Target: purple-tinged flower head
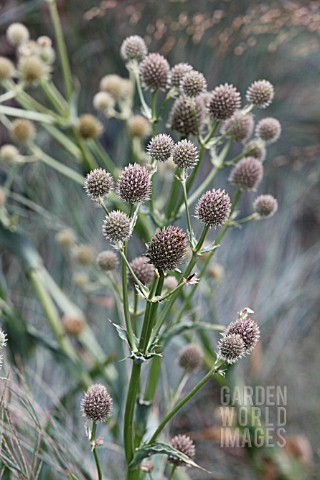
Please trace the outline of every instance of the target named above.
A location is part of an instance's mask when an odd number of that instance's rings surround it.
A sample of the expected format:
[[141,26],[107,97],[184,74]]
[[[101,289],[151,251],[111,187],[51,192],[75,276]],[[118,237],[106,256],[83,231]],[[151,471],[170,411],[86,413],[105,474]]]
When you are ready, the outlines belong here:
[[84,318],[79,315],[64,314],[62,318],[62,322],[66,333],[73,336],[79,336],[82,332],[85,326]]
[[149,198],[151,186],[150,176],[148,171],[145,167],[136,163],[126,166],[120,176],[118,182],[118,193],[121,198],[125,201],[133,203],[137,203],[145,201]]
[[261,162],[253,157],[245,157],[236,164],[232,170],[229,179],[230,183],[236,186],[243,191],[253,191],[257,188],[261,181],[263,177],[263,166]]
[[8,59],[6,57],[0,56],[0,82],[11,79],[14,75],[15,69],[13,63]]
[[[154,277],[154,268],[152,264],[148,263],[149,259],[145,256],[141,256],[134,259],[130,264],[131,268],[138,279],[143,285],[148,286],[150,285]],[[130,286],[135,286],[135,281],[130,271],[128,271],[128,281]]]
[[242,338],[239,334],[231,333],[231,334],[223,336],[219,342],[219,357],[223,360],[230,364],[236,363],[239,359],[245,355],[245,344]]
[[104,236],[108,239],[113,242],[124,241],[128,240],[132,233],[131,222],[130,218],[124,213],[120,211],[113,211],[106,215],[103,223],[102,232]]
[[[173,437],[170,442],[172,447],[174,448],[188,457],[192,460],[195,458],[195,446],[193,442],[189,436],[180,434]],[[168,461],[172,464],[176,466],[185,466],[186,464],[184,461],[174,457],[169,456]]]
[[179,366],[186,370],[189,373],[194,372],[200,369],[202,365],[203,361],[203,353],[201,349],[198,345],[194,344],[189,344],[184,347],[178,352],[178,360]]
[[266,149],[264,143],[264,142],[257,138],[256,138],[247,143],[244,150],[246,151],[250,150],[247,156],[253,157],[262,162],[265,160],[266,156]]
[[196,207],[195,212],[200,221],[211,227],[213,226],[218,227],[222,225],[226,220],[229,214],[231,207],[231,203],[229,195],[223,190],[218,189],[218,190],[213,189],[213,190],[208,191],[201,196]]
[[36,134],[36,130],[34,125],[31,121],[24,119],[17,119],[12,122],[10,130],[10,134],[13,140],[19,143],[26,143],[35,139]]
[[198,150],[194,143],[186,139],[183,139],[176,144],[173,149],[173,153],[172,155],[173,161],[178,167],[185,168],[189,168],[194,167],[197,163],[199,159],[198,154]]
[[212,92],[210,101],[209,106],[209,112],[214,119],[221,120],[225,120],[231,117],[241,106],[241,99],[240,94],[234,86],[230,84],[225,84],[216,87]]
[[269,81],[265,80],[259,80],[252,83],[248,89],[246,94],[246,98],[249,103],[263,109],[270,105],[274,97],[274,87]]
[[172,275],[170,275],[166,277],[164,281],[164,288],[165,288],[170,291],[174,290],[177,286],[178,285],[178,281],[176,277]]
[[148,250],[146,255],[150,261],[158,270],[165,271],[173,270],[184,261],[187,251],[187,235],[178,226],[168,226],[159,231],[151,240],[148,246]]
[[164,134],[159,134],[151,139],[147,147],[147,151],[153,160],[164,162],[168,160],[172,155],[173,150],[174,146],[174,142],[170,135]]
[[226,338],[233,334],[238,335],[243,339],[245,352],[247,354],[251,352],[254,348],[259,340],[260,336],[260,330],[258,325],[251,317],[247,317],[242,319],[239,319],[229,324],[224,334],[224,338]]
[[140,65],[140,74],[144,87],[153,90],[159,89],[164,90],[167,88],[170,77],[170,67],[168,62],[163,56],[158,53],[149,53],[144,59]]
[[79,117],[77,128],[79,134],[82,138],[87,139],[95,138],[100,136],[103,130],[103,127],[99,120],[92,115],[90,114],[84,114]]
[[229,119],[224,122],[223,129],[224,132],[227,132],[227,136],[233,139],[238,142],[243,142],[247,141],[252,134],[254,126],[253,116],[250,113],[245,115],[240,111],[236,111]]
[[270,217],[275,214],[278,208],[278,203],[276,199],[271,195],[261,195],[255,200],[254,204],[254,208],[255,212],[259,214],[259,216],[265,218]]
[[203,125],[205,109],[204,103],[200,97],[196,97],[195,99],[191,99],[183,95],[176,99],[173,105],[169,115],[169,120],[168,125],[174,130],[185,136],[192,134],[196,135],[199,129],[201,131]]
[[94,201],[98,201],[104,198],[111,190],[113,186],[113,178],[110,173],[106,172],[106,170],[101,168],[91,171],[86,177],[86,178],[84,187],[88,196]]
[[102,422],[106,420],[111,414],[112,408],[112,398],[108,392],[107,388],[100,384],[93,384],[87,391],[82,398],[80,410],[83,416],[90,420],[94,422]]
[[190,64],[186,63],[179,63],[172,67],[171,72],[171,86],[173,87],[180,88],[180,86],[181,82],[187,73],[192,72],[193,68]]
[[97,264],[102,270],[107,271],[111,271],[115,269],[117,267],[118,263],[118,258],[115,252],[111,250],[107,250],[100,252],[96,258],[96,262]]
[[188,97],[195,97],[206,91],[207,87],[207,83],[205,78],[203,74],[195,70],[191,70],[191,71],[185,74],[180,84],[182,93]]
[[29,39],[29,31],[26,26],[20,23],[12,23],[8,28],[6,32],[7,39],[10,44],[15,47],[16,47],[28,41]]
[[280,136],[281,132],[281,126],[280,122],[276,119],[271,117],[267,117],[259,121],[256,128],[256,135],[264,141],[270,144],[276,142]]
[[125,61],[135,60],[140,62],[144,59],[148,52],[147,47],[142,37],[137,35],[133,35],[126,38],[122,43],[120,52],[122,57]]

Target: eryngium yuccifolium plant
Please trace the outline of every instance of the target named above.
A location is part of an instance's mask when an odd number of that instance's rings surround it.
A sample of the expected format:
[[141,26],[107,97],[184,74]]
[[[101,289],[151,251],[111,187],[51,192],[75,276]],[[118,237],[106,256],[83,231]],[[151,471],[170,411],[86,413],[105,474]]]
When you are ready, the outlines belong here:
[[10,132],[11,138],[18,143],[26,143],[35,139],[36,134],[36,130],[34,125],[31,121],[24,119],[17,119],[12,122]]
[[141,115],[134,115],[128,119],[127,123],[127,127],[129,135],[133,137],[137,137],[143,139],[149,136],[151,132],[150,122],[144,117]]
[[19,152],[17,148],[13,145],[9,144],[4,144],[0,149],[0,159],[4,161],[5,162],[9,162],[7,163],[13,162],[16,160],[19,154]]
[[8,28],[6,34],[8,42],[13,46],[16,47],[28,41],[29,39],[29,32],[28,28],[24,25],[20,23],[12,23]]
[[264,109],[270,105],[274,97],[274,90],[273,86],[269,81],[265,80],[260,80],[254,82],[248,89],[246,96],[247,101],[252,104],[260,108]]
[[276,199],[271,195],[261,195],[255,200],[254,204],[254,208],[255,212],[259,214],[259,216],[265,218],[270,217],[275,214],[278,208],[278,203]]
[[194,143],[187,139],[183,139],[176,144],[173,149],[172,156],[173,161],[178,167],[185,168],[189,168],[194,167],[197,163],[199,158],[198,155],[198,150]]
[[227,133],[228,137],[232,138],[238,142],[244,142],[248,140],[252,134],[254,126],[253,118],[251,113],[244,115],[242,111],[236,111],[230,118],[224,122],[223,131]]
[[172,275],[170,275],[166,277],[164,281],[164,288],[169,290],[173,290],[177,287],[178,283],[178,280]]
[[184,75],[181,81],[180,85],[182,93],[188,97],[195,97],[206,91],[207,85],[206,79],[203,74],[197,71],[193,70]]
[[118,193],[121,198],[125,201],[133,203],[144,202],[149,198],[151,187],[150,175],[148,171],[145,167],[136,163],[125,167],[119,178],[118,183]]
[[[195,446],[193,442],[189,436],[180,434],[175,436],[171,440],[171,446],[188,457],[192,460],[195,458]],[[187,464],[182,460],[169,456],[168,461],[172,464],[176,466],[184,466]]]
[[219,358],[220,358],[230,364],[237,362],[240,358],[244,356],[245,352],[245,344],[241,336],[238,334],[233,333],[222,337],[218,345],[219,349]]
[[146,254],[150,261],[158,270],[165,271],[173,270],[184,261],[187,251],[187,235],[178,226],[169,226],[164,228],[154,236],[148,246],[147,254]]
[[173,148],[174,146],[174,142],[170,135],[166,134],[159,134],[152,138],[147,147],[147,151],[153,160],[164,162],[168,160],[172,155]]
[[0,56],[0,82],[11,79],[14,76],[15,70],[13,63],[8,59],[5,57]]
[[87,266],[92,264],[94,260],[95,255],[93,250],[90,245],[80,244],[82,245],[78,245],[73,248],[72,253],[74,260],[80,264],[80,265]]
[[267,143],[273,143],[277,141],[280,136],[281,132],[281,126],[280,122],[276,119],[271,117],[267,117],[259,121],[256,127],[256,135],[260,138]]
[[73,246],[75,243],[76,238],[74,232],[69,228],[65,228],[61,230],[56,234],[55,238],[57,242],[61,247],[65,248]]
[[99,201],[103,199],[111,190],[113,186],[113,179],[112,175],[101,168],[99,168],[92,171],[87,175],[84,187],[88,195],[91,199],[95,201]]
[[220,120],[225,120],[231,117],[241,106],[241,99],[240,94],[234,86],[229,84],[225,84],[216,87],[212,92],[210,101],[209,106],[209,111],[213,118]]
[[186,63],[179,63],[172,67],[171,72],[171,86],[174,87],[179,88],[181,83],[181,82],[187,73],[192,72],[193,68],[190,64]]
[[264,161],[266,157],[266,148],[264,143],[261,139],[257,138],[256,138],[247,143],[247,144],[244,149],[245,151],[249,151],[248,155],[247,156],[253,157],[260,161],[260,162],[264,162]]
[[96,260],[97,265],[103,270],[106,271],[111,271],[115,269],[118,265],[118,259],[117,255],[114,251],[110,250],[107,250],[100,252],[97,257]]
[[163,56],[158,53],[150,53],[145,57],[140,66],[140,74],[144,87],[153,90],[159,89],[164,90],[168,87],[170,71],[170,67],[168,62]]
[[[133,272],[140,282],[144,285],[149,286],[152,281],[154,277],[154,268],[152,264],[148,263],[149,259],[145,256],[141,256],[134,259],[130,264],[131,268]],[[128,273],[128,280],[130,285],[133,286],[135,285],[135,281],[130,271]]]
[[36,55],[21,57],[19,61],[18,68],[18,72],[21,79],[27,83],[32,84],[38,82],[46,76],[47,72],[45,65],[41,59]]
[[107,92],[101,91],[94,96],[93,101],[93,105],[96,110],[104,112],[107,112],[115,106],[115,100],[113,96]]
[[204,223],[210,227],[214,226],[217,227],[221,226],[226,220],[229,214],[231,207],[231,203],[229,195],[219,189],[217,190],[214,189],[203,194],[199,200],[195,212],[197,217]]
[[203,361],[203,353],[201,349],[198,345],[194,344],[189,344],[184,347],[178,352],[178,360],[179,366],[186,370],[189,373],[194,372],[200,369],[202,365]]
[[230,175],[229,179],[230,183],[236,186],[243,191],[252,191],[256,190],[262,179],[263,175],[263,167],[260,161],[253,157],[246,157],[238,162],[233,168]]
[[100,384],[93,384],[87,391],[82,398],[81,403],[80,409],[83,416],[90,420],[94,422],[103,422],[111,415],[112,407],[112,399],[108,392],[107,388]]
[[204,103],[200,96],[193,99],[187,97],[182,95],[183,96],[178,97],[174,103],[170,112],[168,125],[174,130],[183,135],[186,136],[190,134],[196,135],[199,129],[201,131],[204,119],[204,115],[205,111]]
[[131,235],[132,231],[131,226],[131,221],[129,217],[124,213],[120,211],[113,211],[106,215],[103,223],[102,232],[104,236],[108,239],[113,242],[117,242],[119,241],[123,242],[127,240]]
[[254,348],[259,340],[260,336],[260,330],[258,325],[252,318],[248,317],[243,319],[239,319],[229,324],[224,334],[224,337],[227,337],[233,334],[239,335],[242,339],[244,343],[245,351],[246,354],[250,353]]
[[99,120],[94,117],[93,115],[89,114],[84,114],[79,117],[77,128],[79,133],[79,134],[82,138],[87,139],[95,138],[100,136],[103,130],[103,127]]
[[62,317],[62,320],[65,332],[68,334],[76,337],[76,336],[80,335],[84,328],[85,324],[83,319],[80,315],[76,315],[66,314]]
[[139,62],[147,55],[147,47],[142,37],[137,35],[133,35],[128,37],[123,41],[120,52],[122,57],[125,61],[135,60]]

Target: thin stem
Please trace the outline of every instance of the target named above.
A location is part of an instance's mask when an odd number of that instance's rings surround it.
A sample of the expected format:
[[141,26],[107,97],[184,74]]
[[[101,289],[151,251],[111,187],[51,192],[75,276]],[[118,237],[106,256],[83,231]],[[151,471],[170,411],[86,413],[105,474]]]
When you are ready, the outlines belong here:
[[[146,312],[143,325],[140,339],[139,348],[144,354],[147,349],[153,326],[153,321],[156,316],[157,309],[159,304],[157,302],[152,304],[148,304],[146,308]],[[155,292],[155,296],[160,296],[162,289],[164,281],[164,275],[162,271],[159,271],[159,278]],[[152,288],[150,291],[149,298],[150,300],[150,295],[154,296]]]
[[128,390],[127,399],[124,416],[124,441],[125,455],[128,466],[133,457],[134,453],[134,412],[135,408],[136,398],[138,394],[140,386],[140,380],[141,364],[133,363],[130,381]]
[[182,173],[181,179],[181,183],[183,191],[184,204],[185,206],[187,223],[190,243],[193,239],[193,234],[189,211],[187,194],[186,185],[186,178],[187,180],[186,170],[184,169]]
[[157,91],[157,90],[153,90],[151,94],[151,110],[152,116],[151,120],[152,126],[152,136],[153,138],[156,134],[156,125],[158,121],[158,119],[156,111]]
[[212,128],[209,132],[208,134],[203,141],[204,145],[205,145],[209,142],[216,132],[218,128],[219,124],[219,120],[215,120]]
[[97,140],[92,140],[88,143],[93,152],[100,161],[103,166],[111,173],[114,174],[115,166],[112,160],[108,154],[103,148],[99,141]]
[[93,421],[92,430],[91,434],[90,443],[92,446],[92,451],[94,456],[97,472],[98,476],[98,480],[102,480],[102,473],[98,456],[96,448],[96,445],[95,438],[97,426],[96,422]]
[[13,117],[22,118],[43,123],[54,124],[55,120],[53,116],[52,116],[34,111],[28,111],[13,107],[2,105],[0,105],[0,113],[4,115],[13,116]]
[[65,112],[64,104],[66,103],[65,101],[59,92],[54,88],[52,83],[47,81],[48,80],[42,80],[40,83],[42,89],[45,94],[51,103],[58,113],[63,115]]
[[137,88],[138,93],[144,115],[145,115],[150,121],[152,117],[152,113],[151,110],[145,101],[142,89],[141,84],[139,73],[135,70],[134,72]]
[[175,217],[175,211],[172,216],[172,214],[176,202],[178,191],[179,193],[179,182],[178,178],[180,170],[177,168],[172,182],[170,196],[169,194],[169,199],[166,210],[165,215],[167,219],[174,219]]
[[176,470],[177,466],[176,468],[176,465],[173,465],[171,470],[170,477],[169,475],[168,480],[173,480],[174,474]]

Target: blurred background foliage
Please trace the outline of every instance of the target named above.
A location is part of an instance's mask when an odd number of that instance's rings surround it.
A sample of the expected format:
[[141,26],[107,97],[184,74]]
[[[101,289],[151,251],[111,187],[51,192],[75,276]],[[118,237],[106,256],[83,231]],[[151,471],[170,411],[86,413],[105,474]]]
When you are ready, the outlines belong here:
[[[102,76],[111,73],[128,76],[119,54],[120,43],[127,35],[138,34],[145,38],[150,51],[158,51],[167,57],[170,64],[186,61],[205,74],[210,89],[220,83],[229,82],[235,84],[243,95],[254,79],[266,78],[274,84],[277,96],[266,114],[280,119],[283,131],[280,140],[269,148],[261,193],[272,193],[279,200],[279,213],[267,222],[256,222],[228,233],[217,255],[217,260],[223,267],[223,279],[207,279],[199,293],[199,308],[205,320],[216,312],[217,323],[226,324],[245,303],[253,307],[262,329],[262,347],[252,363],[243,362],[231,372],[235,382],[288,385],[287,430],[289,437],[287,448],[290,458],[302,461],[303,469],[297,463],[287,478],[317,478],[320,465],[319,435],[320,421],[319,329],[320,219],[319,209],[320,157],[319,127],[320,71],[320,7],[318,1],[259,2],[254,0],[229,1],[141,0],[70,0],[58,2],[74,75],[79,86],[80,111],[92,111],[92,99]],[[98,333],[101,344],[117,361],[123,358],[114,345],[114,339],[105,321],[112,313],[113,299],[100,293],[79,290],[72,282],[75,267],[71,259],[56,246],[55,233],[64,226],[72,227],[82,243],[91,244],[96,252],[105,247],[100,232],[100,216],[92,215],[92,207],[79,188],[41,165],[20,169],[20,190],[30,201],[37,199],[39,212],[15,206],[28,228],[47,269],[62,288],[85,313],[90,325]],[[221,449],[218,443],[214,410],[219,405],[218,390],[209,385],[174,423],[176,431],[189,431],[197,441],[198,462],[214,472],[212,479],[252,478],[277,479],[275,463],[264,457],[257,471],[249,461],[250,453],[233,449]],[[44,395],[42,383],[54,385],[54,395],[60,396],[69,375],[58,366],[52,366],[51,355],[30,337],[27,348],[19,343],[19,334],[15,337],[9,333],[17,365],[25,369],[26,378],[35,376],[32,395],[44,410],[43,398],[50,405],[55,403]],[[42,314],[16,259],[4,252],[2,259],[4,297],[8,294],[10,309],[2,314],[18,319],[18,312],[37,330],[46,335]],[[7,0],[0,5],[0,55],[12,56],[14,52],[5,40],[5,30],[14,20],[26,23],[34,36],[53,33],[46,5],[42,0]],[[119,166],[129,163],[123,125],[117,120],[105,120],[103,143]],[[69,413],[74,407],[74,417],[68,420],[71,437],[79,422],[76,400],[63,406]],[[69,462],[81,462],[81,448],[75,447]],[[174,362],[179,342],[173,342],[167,358]],[[253,198],[249,194],[242,200],[241,207],[249,210]],[[66,438],[57,423],[51,438]],[[0,127],[0,145],[8,142],[6,130]],[[117,447],[105,445],[114,449],[112,464],[118,464]],[[126,366],[118,368],[125,382]],[[78,472],[79,478],[88,478],[88,471]],[[114,393],[121,397],[119,382]],[[209,478],[198,473],[192,479]],[[205,164],[200,175],[207,175]],[[54,144],[49,148],[59,155]],[[76,442],[85,444],[85,439],[78,438]],[[136,245],[140,254],[144,246]],[[174,382],[169,368],[169,381]],[[37,344],[36,353],[30,350]],[[222,187],[226,179],[220,178]]]

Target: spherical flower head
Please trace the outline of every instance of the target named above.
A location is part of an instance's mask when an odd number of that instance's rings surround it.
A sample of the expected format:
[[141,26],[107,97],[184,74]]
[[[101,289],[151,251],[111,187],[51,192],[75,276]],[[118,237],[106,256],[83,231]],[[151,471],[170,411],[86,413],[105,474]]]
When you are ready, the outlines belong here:
[[230,183],[231,183],[239,188],[243,191],[252,191],[256,190],[262,179],[263,175],[263,167],[261,162],[253,157],[245,157],[236,164],[232,170],[229,179]]
[[128,240],[132,233],[131,222],[130,218],[124,213],[120,211],[113,211],[105,217],[103,224],[102,231],[104,236],[108,239],[113,242],[124,241]]
[[90,265],[93,263],[95,255],[92,249],[89,245],[81,244],[82,245],[75,246],[72,253],[75,260],[77,262],[81,265],[86,266]]
[[182,81],[186,74],[192,71],[193,71],[193,67],[190,64],[186,63],[179,63],[172,67],[171,72],[171,86],[173,87],[180,88],[181,81]]
[[170,291],[174,290],[177,286],[178,284],[178,282],[177,278],[172,275],[170,275],[166,277],[164,281],[164,288]]
[[186,73],[181,81],[181,89],[182,93],[188,97],[195,97],[206,91],[207,87],[207,83],[205,78],[203,74],[195,70],[193,70],[187,73]]
[[276,119],[271,117],[268,117],[263,119],[257,124],[256,131],[256,135],[260,138],[267,143],[273,143],[277,141],[280,136],[281,132],[281,126],[280,122]]
[[115,106],[115,99],[110,93],[102,91],[96,94],[93,99],[93,105],[96,110],[104,112],[107,112]]
[[121,198],[126,201],[132,203],[139,203],[145,201],[149,198],[151,186],[151,182],[149,172],[145,167],[135,163],[125,167],[120,176],[118,182],[118,193]]
[[262,162],[265,160],[266,154],[266,149],[264,143],[264,142],[259,139],[252,139],[245,147],[246,151],[250,150],[248,154],[248,156],[253,157]]
[[258,80],[251,84],[246,94],[246,98],[248,102],[260,108],[265,108],[270,105],[274,97],[274,87],[269,81],[265,80]]
[[82,332],[84,328],[85,324],[83,319],[80,315],[76,315],[66,314],[62,317],[62,320],[65,332],[70,335],[75,336],[79,336]]
[[231,117],[235,112],[235,111],[241,107],[241,99],[240,94],[234,86],[230,84],[225,84],[216,87],[212,92],[210,101],[209,106],[209,111],[212,116],[213,117],[218,120],[225,120]]
[[0,349],[6,346],[7,342],[7,336],[1,328],[0,330]]
[[4,162],[8,162],[9,163],[14,162],[19,154],[19,152],[17,148],[13,145],[9,144],[4,144],[0,149],[0,157]]
[[237,320],[231,323],[227,328],[225,332],[225,338],[226,338],[233,334],[239,335],[242,339],[244,343],[244,348],[246,354],[250,353],[254,348],[259,340],[260,336],[260,332],[258,324],[254,320],[249,317]]
[[214,264],[210,265],[207,271],[208,276],[213,279],[217,281],[217,282],[221,282],[223,280],[224,276],[224,269],[222,265],[217,263],[212,263]]
[[113,186],[113,179],[110,173],[106,172],[104,169],[100,168],[92,171],[88,174],[86,178],[84,187],[88,196],[93,200],[98,202],[106,196],[111,190]]
[[170,135],[164,134],[159,134],[152,138],[147,147],[147,151],[153,160],[164,162],[169,159],[172,155],[174,144],[174,142]]
[[128,133],[133,137],[135,137],[143,139],[149,136],[151,132],[151,128],[150,123],[144,116],[140,115],[135,115],[128,119],[127,123]]
[[35,139],[36,133],[35,127],[33,123],[31,121],[23,119],[18,119],[12,122],[10,130],[11,138],[18,143],[26,143]]
[[191,99],[183,95],[176,99],[173,105],[169,115],[169,127],[181,134],[186,136],[190,134],[196,135],[203,125],[205,109],[204,103],[200,97],[196,97],[195,99]]
[[128,37],[123,41],[120,52],[122,57],[125,61],[135,60],[141,62],[147,54],[147,47],[142,37],[137,35],[133,35]]
[[194,344],[188,344],[179,351],[178,356],[178,360],[179,366],[186,370],[189,373],[194,372],[200,369],[202,365],[203,361],[203,353],[201,349],[198,345]]
[[243,142],[247,141],[250,136],[252,135],[254,124],[253,118],[251,114],[242,115],[244,114],[240,111],[237,111],[227,120],[225,122],[223,126],[223,131],[228,132],[227,135],[231,138],[238,142]]
[[23,43],[27,42],[29,38],[29,31],[26,26],[20,23],[12,23],[8,28],[6,34],[8,42],[13,46],[17,47]]
[[0,56],[0,82],[10,79],[14,76],[15,69],[13,63],[8,59],[6,57]]
[[28,56],[20,58],[18,66],[18,71],[21,79],[27,83],[32,84],[36,83],[46,76],[47,71],[45,66],[42,60],[36,55],[31,55],[33,56]]
[[112,95],[116,101],[117,101],[123,97],[123,85],[122,83],[123,79],[119,76],[114,74],[110,74],[103,77],[100,82],[100,90],[108,93]]
[[[195,458],[195,446],[193,442],[189,436],[185,435],[175,435],[171,440],[171,446],[188,457],[192,460]],[[186,463],[184,461],[177,458],[171,457],[169,455],[168,461],[172,464],[176,466],[186,466]]]
[[221,226],[226,220],[229,214],[231,207],[231,203],[229,195],[223,190],[218,189],[218,190],[213,189],[213,190],[207,192],[201,196],[196,207],[196,216],[204,223],[210,227],[214,226],[217,227]]
[[199,158],[198,155],[198,150],[194,143],[188,140],[183,139],[174,146],[173,151],[172,157],[175,164],[179,167],[183,168],[187,168],[194,167],[197,163]]
[[57,242],[60,246],[65,248],[73,246],[75,242],[75,236],[74,232],[70,229],[66,228],[61,230],[56,234],[56,238],[55,236]]
[[255,212],[259,214],[259,216],[265,218],[270,217],[275,214],[278,208],[278,203],[276,199],[271,195],[261,195],[255,200],[254,204],[254,208]]
[[151,53],[145,57],[140,66],[140,75],[143,83],[145,87],[154,90],[160,89],[165,90],[168,85],[170,69],[169,64],[163,56],[158,53]]
[[81,137],[85,139],[87,139],[96,138],[100,136],[103,130],[103,126],[102,125],[93,115],[89,114],[84,114],[79,117],[78,126],[78,131]]
[[[134,259],[130,264],[131,268],[138,279],[143,285],[149,286],[154,278],[154,267],[148,262],[148,258],[144,256],[141,256]],[[132,275],[129,270],[128,275],[128,279],[129,285],[133,287],[135,285],[135,281]]]
[[107,250],[100,252],[97,257],[96,260],[97,265],[103,270],[106,271],[111,271],[115,269],[118,265],[118,258],[116,254],[116,253],[111,250]]
[[219,349],[219,357],[223,360],[230,364],[237,362],[240,358],[244,356],[245,352],[245,344],[240,334],[233,333],[222,337],[218,345]]
[[173,270],[178,267],[179,264],[183,263],[185,257],[187,252],[187,244],[186,233],[176,226],[168,226],[159,231],[151,240],[148,246],[147,256],[152,264],[160,271],[166,271]]
[[107,388],[100,384],[96,384],[89,387],[89,388],[82,398],[81,403],[80,409],[83,416],[90,420],[94,422],[102,422],[106,420],[111,414],[112,406],[112,399],[108,392]]
[[84,272],[78,272],[74,274],[72,278],[74,285],[79,288],[84,289],[89,285],[90,281],[88,274]]

